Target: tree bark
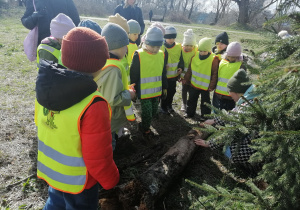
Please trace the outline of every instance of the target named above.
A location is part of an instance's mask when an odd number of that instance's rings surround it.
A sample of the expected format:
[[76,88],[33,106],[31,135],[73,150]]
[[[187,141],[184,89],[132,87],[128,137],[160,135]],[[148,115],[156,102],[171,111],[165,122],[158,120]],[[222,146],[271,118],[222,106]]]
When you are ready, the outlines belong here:
[[239,23],[243,25],[247,25],[245,24],[249,23],[249,0],[234,0],[232,1],[236,2],[239,8],[238,24]]
[[196,147],[194,140],[197,137],[204,139],[209,135],[200,131],[191,130],[187,136],[180,138],[174,146],[169,149],[167,153],[164,154],[160,160],[159,160],[143,173],[136,179],[115,188],[109,192],[109,196],[103,196],[108,198],[100,199],[101,209],[113,210],[116,209],[130,210],[138,208],[140,210],[155,210],[155,202],[166,192],[173,182],[181,173],[194,154]]
[[195,0],[192,0],[192,2],[191,7],[189,12],[188,19],[190,19],[193,11],[194,7]]

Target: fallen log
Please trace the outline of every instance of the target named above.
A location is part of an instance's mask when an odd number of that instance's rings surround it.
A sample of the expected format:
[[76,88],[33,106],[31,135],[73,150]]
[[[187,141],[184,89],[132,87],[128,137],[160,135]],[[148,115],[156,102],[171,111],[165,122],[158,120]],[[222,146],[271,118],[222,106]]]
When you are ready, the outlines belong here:
[[114,188],[109,194],[108,198],[100,199],[101,209],[107,209],[111,210],[116,209],[133,210],[131,209],[148,210],[153,210],[156,202],[169,188],[174,180],[176,180],[192,157],[196,150],[196,146],[193,140],[197,137],[204,139],[209,135],[200,131],[191,130],[188,135],[179,139],[176,144],[169,149],[159,160],[137,178],[129,182]]

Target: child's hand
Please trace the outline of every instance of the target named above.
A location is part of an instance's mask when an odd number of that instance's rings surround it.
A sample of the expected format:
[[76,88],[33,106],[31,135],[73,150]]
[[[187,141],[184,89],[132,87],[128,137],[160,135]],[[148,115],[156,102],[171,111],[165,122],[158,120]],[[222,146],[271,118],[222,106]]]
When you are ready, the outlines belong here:
[[182,72],[182,69],[180,68],[177,69],[177,73],[179,76]]
[[185,85],[187,81],[184,79],[180,80],[183,82],[181,83]]
[[204,147],[209,147],[209,144],[205,141],[202,139],[195,139],[194,141],[196,145],[198,145]]
[[132,91],[136,92],[135,87],[134,89],[135,83],[134,83],[128,86],[129,90],[134,90]]
[[166,69],[169,69],[171,67],[168,65],[166,65]]
[[212,125],[215,124],[215,120],[213,119],[209,119],[205,121],[204,120],[204,124]]
[[136,91],[135,90],[129,89],[130,95],[132,100],[134,100],[136,97]]

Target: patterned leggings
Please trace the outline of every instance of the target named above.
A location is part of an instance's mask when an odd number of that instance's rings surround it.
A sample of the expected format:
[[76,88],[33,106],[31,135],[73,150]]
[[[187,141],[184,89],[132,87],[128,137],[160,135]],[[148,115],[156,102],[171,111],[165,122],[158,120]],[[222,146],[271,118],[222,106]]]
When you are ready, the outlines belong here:
[[151,121],[152,123],[152,118],[156,115],[158,110],[158,106],[159,102],[158,101],[158,97],[154,97],[156,98],[142,99],[141,100],[141,109],[142,113],[141,114],[142,124],[142,128],[144,132],[148,131],[150,129]]

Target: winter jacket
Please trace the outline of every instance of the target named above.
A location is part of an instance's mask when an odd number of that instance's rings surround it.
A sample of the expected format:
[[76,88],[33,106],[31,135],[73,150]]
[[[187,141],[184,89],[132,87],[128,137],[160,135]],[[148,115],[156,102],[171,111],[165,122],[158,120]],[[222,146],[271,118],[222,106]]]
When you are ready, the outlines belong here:
[[[111,132],[118,132],[120,128],[124,127],[127,122],[126,114],[123,106],[130,106],[131,100],[131,96],[129,90],[123,90],[122,76],[121,72],[119,68],[112,66],[110,66],[101,71],[100,74],[95,78],[98,88],[100,92],[110,105],[112,110],[111,127]],[[110,58],[118,59],[118,57],[110,53]]]
[[[135,85],[134,87],[136,91],[137,97],[140,98],[141,96],[141,94],[140,89],[141,91],[140,84],[140,64],[139,55],[137,51],[136,51],[133,56],[133,57],[130,69],[130,76],[131,84],[135,83]],[[166,67],[168,59],[168,57],[165,53],[164,65],[162,77],[162,89],[166,89],[168,88],[167,75],[166,77],[167,72]]]
[[[108,105],[104,99],[97,97],[87,109],[81,118],[80,127],[81,149],[84,162],[88,172],[88,180],[84,189],[89,189],[98,182],[99,182],[104,189],[111,189],[119,182],[119,172],[113,159],[112,140],[110,125],[110,119]],[[82,100],[97,90],[97,84],[94,82],[92,77],[73,71],[58,68],[58,65],[44,60],[40,62],[41,67],[40,67],[36,83],[36,95],[38,103],[47,109],[55,111],[62,111],[69,108]]]
[[139,34],[143,34],[144,33],[145,25],[143,18],[142,10],[136,5],[132,6],[128,6],[127,8],[124,8],[124,3],[119,5],[115,8],[114,15],[117,13],[118,13],[128,21],[131,19],[135,20],[139,23],[141,28],[141,33]]
[[45,38],[50,36],[50,21],[60,13],[63,13],[71,18],[76,26],[79,24],[80,20],[78,12],[76,7],[73,1],[71,0],[34,0],[36,8],[38,15],[32,14],[34,13],[33,0],[26,0],[26,10],[21,20],[23,25],[31,31],[35,26],[38,26],[38,44]]

